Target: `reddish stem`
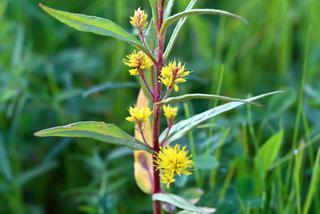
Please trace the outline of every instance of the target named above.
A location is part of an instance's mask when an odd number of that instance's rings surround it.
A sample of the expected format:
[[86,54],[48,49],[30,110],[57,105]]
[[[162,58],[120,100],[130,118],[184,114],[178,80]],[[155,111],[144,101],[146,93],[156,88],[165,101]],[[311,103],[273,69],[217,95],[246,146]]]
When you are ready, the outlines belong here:
[[[157,25],[158,47],[158,57],[156,65],[156,82],[155,91],[153,99],[153,104],[159,102],[161,98],[161,90],[162,85],[159,81],[160,72],[164,64],[164,59],[163,55],[164,51],[164,38],[161,33],[161,29],[163,21],[163,12],[165,0],[158,0],[158,14]],[[153,193],[160,193],[161,191],[160,180],[160,176],[159,172],[156,168],[156,155],[160,149],[159,139],[160,129],[160,121],[161,107],[158,105],[154,105],[153,112],[153,147],[154,151],[153,158],[153,173],[154,177],[153,188]],[[153,214],[161,214],[161,201],[153,201]]]

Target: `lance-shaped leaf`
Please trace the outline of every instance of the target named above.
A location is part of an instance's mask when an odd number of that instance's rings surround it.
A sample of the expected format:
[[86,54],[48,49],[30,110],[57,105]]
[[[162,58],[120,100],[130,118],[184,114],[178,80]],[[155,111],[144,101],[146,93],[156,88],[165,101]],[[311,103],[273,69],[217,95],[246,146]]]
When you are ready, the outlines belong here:
[[151,6],[152,15],[154,23],[156,23],[157,15],[157,0],[149,0],[150,8]]
[[259,103],[247,101],[246,99],[242,99],[232,98],[224,96],[208,94],[203,94],[197,93],[195,94],[187,94],[175,97],[170,97],[165,99],[160,102],[156,103],[156,105],[170,104],[175,103],[179,103],[187,100],[196,99],[206,99],[210,100],[215,99],[215,100],[232,101],[247,103],[252,104],[259,106],[261,106]]
[[155,62],[155,57],[144,47],[142,43],[137,40],[133,35],[129,33],[124,29],[110,20],[98,17],[62,11],[51,8],[46,6],[42,4],[39,4],[40,7],[49,14],[61,22],[79,31],[88,32],[104,36],[113,37],[120,40],[127,42],[135,46],[140,49],[144,52]]
[[144,150],[150,152],[150,149],[142,143],[125,132],[115,125],[113,124],[108,124],[103,122],[89,121],[84,122],[79,122],[63,126],[54,127],[36,132],[34,135],[40,137],[50,137],[54,136],[61,137],[74,137],[89,138],[104,142],[110,143],[114,144],[128,147],[135,150]]
[[228,16],[239,19],[245,23],[247,23],[247,21],[243,18],[242,17],[232,13],[226,11],[213,9],[192,9],[190,10],[184,11],[176,14],[167,18],[163,23],[161,30],[162,32],[166,30],[169,26],[182,18],[184,18],[193,15],[221,15]]
[[195,206],[185,199],[177,195],[172,194],[158,193],[157,194],[153,194],[152,198],[155,200],[168,203],[173,205],[184,210],[191,211],[197,213],[205,214],[208,213],[212,213],[216,210],[213,208],[211,208],[210,212],[209,210],[205,208],[197,207]]
[[[164,58],[166,59],[169,55],[174,45],[178,35],[183,26],[186,21],[187,18],[185,17],[181,19],[180,19],[177,24],[168,43],[167,47],[164,54]],[[197,2],[197,0],[191,0],[186,9],[184,10],[187,11],[188,11],[192,9]]]
[[[256,96],[251,98],[245,99],[245,102],[230,102],[219,106],[208,110],[185,120],[179,122],[173,126],[172,127],[167,140],[166,142],[169,143],[182,137],[188,132],[203,122],[204,122],[220,114],[241,106],[247,102],[252,102],[254,101],[262,98],[268,96],[282,92],[283,91],[276,91]],[[161,134],[160,139],[160,143],[164,140],[167,130],[166,130]]]

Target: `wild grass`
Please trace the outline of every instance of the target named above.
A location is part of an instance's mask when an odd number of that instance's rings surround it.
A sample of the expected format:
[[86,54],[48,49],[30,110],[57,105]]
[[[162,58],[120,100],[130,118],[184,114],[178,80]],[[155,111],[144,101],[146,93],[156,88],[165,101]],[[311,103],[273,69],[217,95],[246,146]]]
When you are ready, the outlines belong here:
[[[287,92],[266,100],[262,108],[249,106],[233,113],[226,114],[200,126],[180,141],[190,146],[197,167],[193,177],[187,178],[182,176],[172,192],[180,192],[193,186],[206,191],[200,205],[217,207],[217,213],[317,213],[320,208],[320,152],[319,147],[320,87],[319,83],[320,53],[319,1],[314,0],[304,1],[274,0],[268,1],[250,0],[243,2],[229,0],[225,1],[199,1],[198,5],[235,12],[249,20],[245,26],[236,21],[222,18],[191,17],[182,29],[181,38],[174,46],[174,55],[189,62],[190,68],[198,75],[191,75],[187,88],[188,92],[208,91],[212,93],[242,98],[246,96],[281,89]],[[33,131],[59,124],[65,124],[80,120],[104,120],[119,124],[128,131],[132,131],[124,119],[127,110],[123,107],[134,103],[139,85],[130,79],[120,59],[130,50],[126,44],[110,39],[76,32],[61,25],[44,14],[37,6],[38,1],[2,0],[0,6],[0,213],[75,213],[79,212],[96,213],[151,213],[146,209],[150,202],[147,196],[140,192],[133,181],[132,155],[130,151],[96,143],[82,144],[85,140],[47,139],[37,139],[32,136]],[[132,12],[131,8],[142,6],[148,10],[147,1],[127,0],[111,0],[83,1],[43,1],[52,7],[110,18],[130,29],[127,18]],[[192,101],[183,106],[184,111],[180,119],[218,104],[218,102]],[[174,11],[181,11],[187,6],[188,1],[175,1]],[[190,48],[184,46],[191,41]]]

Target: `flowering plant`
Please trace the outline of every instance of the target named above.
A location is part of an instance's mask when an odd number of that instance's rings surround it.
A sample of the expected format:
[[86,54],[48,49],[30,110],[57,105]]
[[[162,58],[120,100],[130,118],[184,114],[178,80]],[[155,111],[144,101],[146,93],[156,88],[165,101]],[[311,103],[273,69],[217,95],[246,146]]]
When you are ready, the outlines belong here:
[[[236,18],[246,22],[243,18],[234,14],[220,10],[210,9],[193,9],[198,0],[191,0],[185,11],[170,16],[171,11],[174,1],[170,0],[149,0],[153,18],[149,20],[146,11],[138,8],[130,19],[130,24],[137,30],[139,39],[108,19],[56,10],[40,4],[42,9],[63,23],[80,31],[89,32],[118,39],[128,43],[136,48],[133,52],[123,59],[123,63],[129,67],[129,74],[138,77],[142,89],[138,98],[137,105],[129,107],[129,115],[125,119],[135,125],[135,137],[131,136],[113,124],[91,121],[75,123],[43,130],[34,134],[38,136],[82,137],[95,139],[104,142],[125,146],[135,150],[135,175],[138,186],[146,193],[152,194],[153,202],[153,210],[155,214],[161,213],[161,201],[187,211],[199,213],[208,213],[215,212],[213,208],[207,208],[197,207],[187,200],[173,194],[166,193],[166,189],[170,187],[176,180],[176,176],[192,174],[194,166],[192,157],[189,153],[187,147],[177,144],[171,145],[201,123],[217,115],[247,103],[252,103],[256,100],[275,93],[273,92],[242,100],[222,96],[207,94],[188,94],[172,97],[171,95],[178,92],[182,84],[186,82],[190,73],[186,64],[179,60],[168,61],[168,57],[180,31],[188,16],[205,14],[212,15],[218,14]],[[178,103],[192,99],[221,99],[229,102],[176,123],[178,111]],[[170,38],[166,44],[166,35],[167,29],[177,22]],[[166,128],[160,133],[161,114],[166,119]],[[165,184],[162,188],[160,183]]]

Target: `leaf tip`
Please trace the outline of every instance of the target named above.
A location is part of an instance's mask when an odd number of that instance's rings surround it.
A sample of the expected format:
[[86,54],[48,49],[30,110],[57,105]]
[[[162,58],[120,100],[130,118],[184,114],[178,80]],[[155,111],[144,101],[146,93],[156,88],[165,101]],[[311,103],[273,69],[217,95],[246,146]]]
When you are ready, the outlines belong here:
[[38,131],[32,134],[34,135],[32,136],[41,137],[41,131]]

